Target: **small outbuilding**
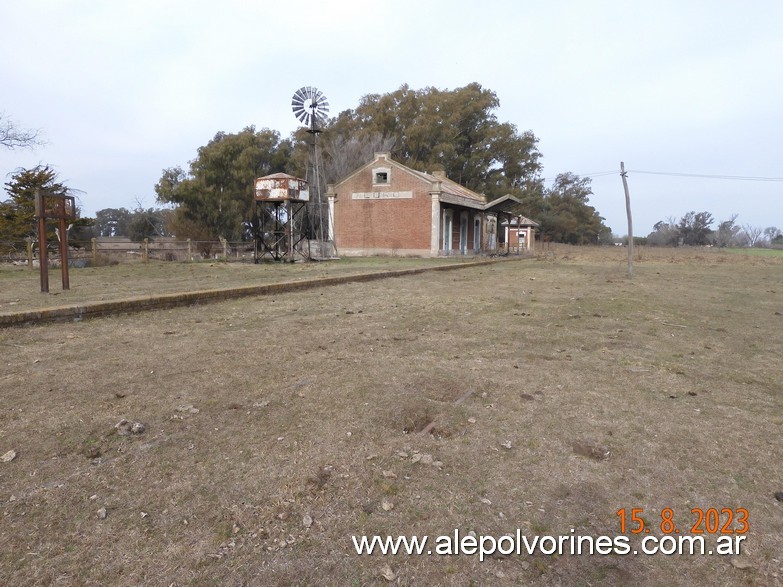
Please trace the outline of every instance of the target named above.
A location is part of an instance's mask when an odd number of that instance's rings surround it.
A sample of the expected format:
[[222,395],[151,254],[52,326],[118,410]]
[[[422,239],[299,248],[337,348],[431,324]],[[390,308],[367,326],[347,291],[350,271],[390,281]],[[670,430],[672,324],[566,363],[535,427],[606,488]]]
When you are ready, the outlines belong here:
[[441,172],[428,173],[414,170],[393,160],[389,153],[376,153],[374,159],[327,189],[330,235],[340,255],[352,256],[371,255],[405,255],[426,256],[496,254],[532,250],[536,223],[518,213],[522,202],[508,194],[490,202],[483,196],[449,179]]

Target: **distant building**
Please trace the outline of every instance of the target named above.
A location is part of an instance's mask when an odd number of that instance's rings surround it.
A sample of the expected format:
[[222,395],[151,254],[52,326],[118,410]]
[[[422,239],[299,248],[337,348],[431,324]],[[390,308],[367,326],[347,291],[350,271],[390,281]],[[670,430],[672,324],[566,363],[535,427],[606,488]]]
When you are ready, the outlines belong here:
[[330,220],[330,237],[335,243],[338,253],[345,256],[390,254],[426,256],[492,254],[532,250],[537,223],[518,214],[521,201],[509,194],[489,203],[486,198],[450,180],[441,172],[426,173],[414,170],[391,159],[390,153],[376,153],[374,159],[327,189]]

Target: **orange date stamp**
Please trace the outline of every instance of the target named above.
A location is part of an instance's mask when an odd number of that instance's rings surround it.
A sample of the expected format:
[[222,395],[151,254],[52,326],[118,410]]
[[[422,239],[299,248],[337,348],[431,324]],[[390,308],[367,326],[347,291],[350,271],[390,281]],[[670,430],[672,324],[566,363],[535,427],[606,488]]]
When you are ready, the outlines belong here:
[[662,509],[657,519],[650,521],[648,516],[644,516],[644,508],[622,508],[615,513],[620,519],[620,533],[625,535],[627,530],[631,534],[643,534],[658,530],[664,535],[686,533],[698,535],[703,534],[746,534],[749,530],[749,511],[744,508],[690,508],[690,516],[679,516],[675,522],[675,514],[673,508],[667,508]]

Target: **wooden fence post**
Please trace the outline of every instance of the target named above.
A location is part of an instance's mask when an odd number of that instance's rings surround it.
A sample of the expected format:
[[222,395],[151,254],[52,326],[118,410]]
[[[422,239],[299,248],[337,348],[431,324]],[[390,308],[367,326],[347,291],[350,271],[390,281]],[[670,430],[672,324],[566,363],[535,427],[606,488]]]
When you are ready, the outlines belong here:
[[144,241],[143,250],[144,250],[143,257],[143,262],[148,264],[149,260],[149,239],[145,237]]
[[32,237],[27,236],[25,240],[26,242],[27,263],[30,270],[34,270],[33,263],[33,258],[32,245],[33,241]]
[[192,262],[192,242],[191,238],[187,238],[187,262]]
[[93,266],[97,266],[97,240],[94,236],[91,240],[92,260],[92,262]]
[[627,178],[627,172],[625,171],[624,162],[620,162],[622,182],[624,189],[627,215],[628,235],[628,278],[632,280],[633,274],[633,236],[632,217],[629,191],[626,176]]

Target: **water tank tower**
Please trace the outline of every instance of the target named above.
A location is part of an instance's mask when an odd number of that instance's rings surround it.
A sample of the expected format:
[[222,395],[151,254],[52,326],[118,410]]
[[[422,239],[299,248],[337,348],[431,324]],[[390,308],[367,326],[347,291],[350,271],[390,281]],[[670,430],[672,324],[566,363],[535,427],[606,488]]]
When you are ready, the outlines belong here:
[[309,200],[309,186],[307,181],[284,173],[277,173],[256,179],[254,197],[256,208],[257,226],[255,242],[255,259],[257,263],[266,257],[278,261],[292,261],[309,258],[309,245],[305,246],[307,213],[305,208]]

